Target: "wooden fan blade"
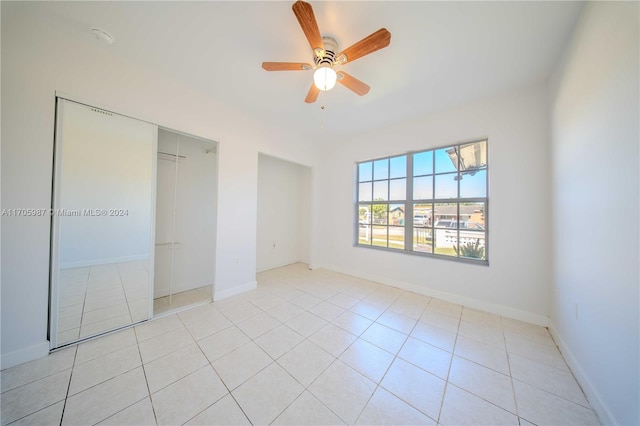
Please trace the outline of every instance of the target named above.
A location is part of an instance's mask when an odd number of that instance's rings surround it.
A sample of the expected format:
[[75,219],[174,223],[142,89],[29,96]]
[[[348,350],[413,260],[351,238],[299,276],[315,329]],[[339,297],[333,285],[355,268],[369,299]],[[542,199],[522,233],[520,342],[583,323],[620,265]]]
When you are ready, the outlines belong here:
[[[391,35],[387,29],[382,28],[375,32],[351,46],[338,54],[337,61],[341,63],[352,62],[361,57],[386,47],[390,44]],[[344,55],[344,60],[340,57]]]
[[305,100],[306,103],[313,103],[316,101],[320,91],[315,85],[312,81],[312,83]]
[[262,62],[262,68],[268,71],[293,71],[308,70],[312,68],[311,64],[304,63],[282,62]]
[[324,52],[324,45],[322,39],[312,7],[310,4],[303,1],[296,1],[292,7],[294,13],[310,45],[313,50],[320,49]]
[[367,84],[353,77],[348,74],[341,71],[337,73],[338,77],[338,82],[360,96],[366,95],[369,92],[370,88]]

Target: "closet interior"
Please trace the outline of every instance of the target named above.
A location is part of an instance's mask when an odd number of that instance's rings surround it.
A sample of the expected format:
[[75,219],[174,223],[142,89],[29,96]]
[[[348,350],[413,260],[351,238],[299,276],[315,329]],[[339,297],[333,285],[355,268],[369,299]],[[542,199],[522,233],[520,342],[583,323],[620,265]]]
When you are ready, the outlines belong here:
[[158,148],[156,201],[154,288],[153,316],[197,304],[204,303],[212,301],[215,268],[217,160],[217,148],[214,142],[179,133],[161,127],[158,131]]

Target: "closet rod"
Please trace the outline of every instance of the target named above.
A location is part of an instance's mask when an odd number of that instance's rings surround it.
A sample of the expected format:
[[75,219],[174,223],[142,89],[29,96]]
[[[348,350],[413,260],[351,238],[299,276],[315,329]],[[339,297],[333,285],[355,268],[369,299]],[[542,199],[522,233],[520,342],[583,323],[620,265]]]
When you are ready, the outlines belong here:
[[178,155],[170,153],[162,152],[163,151],[158,151],[158,155],[160,158],[169,157],[170,157],[170,159],[175,161],[176,158],[180,159],[178,160],[186,159],[187,157],[182,155]]

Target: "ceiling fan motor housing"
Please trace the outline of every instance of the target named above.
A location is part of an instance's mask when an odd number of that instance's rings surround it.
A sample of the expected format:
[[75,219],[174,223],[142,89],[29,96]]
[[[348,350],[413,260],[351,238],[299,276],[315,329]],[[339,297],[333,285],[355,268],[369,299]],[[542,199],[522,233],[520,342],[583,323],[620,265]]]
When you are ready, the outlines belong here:
[[325,50],[321,54],[321,56],[317,55],[314,56],[314,61],[317,67],[325,66],[332,67],[335,63],[338,47],[337,41],[334,38],[325,36],[323,40]]

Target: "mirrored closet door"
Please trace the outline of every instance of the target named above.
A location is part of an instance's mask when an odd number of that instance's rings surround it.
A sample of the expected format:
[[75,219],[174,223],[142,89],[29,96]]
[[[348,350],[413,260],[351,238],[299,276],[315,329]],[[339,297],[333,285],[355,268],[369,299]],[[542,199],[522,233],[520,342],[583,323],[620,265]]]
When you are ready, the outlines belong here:
[[158,132],[158,153],[155,251],[154,316],[200,303],[211,302],[213,293],[216,228],[217,148],[214,142],[166,129],[160,128]]
[[157,126],[153,124],[97,108],[58,98],[57,103],[51,253],[50,342],[54,348],[148,319],[152,316],[153,265],[157,148]]

